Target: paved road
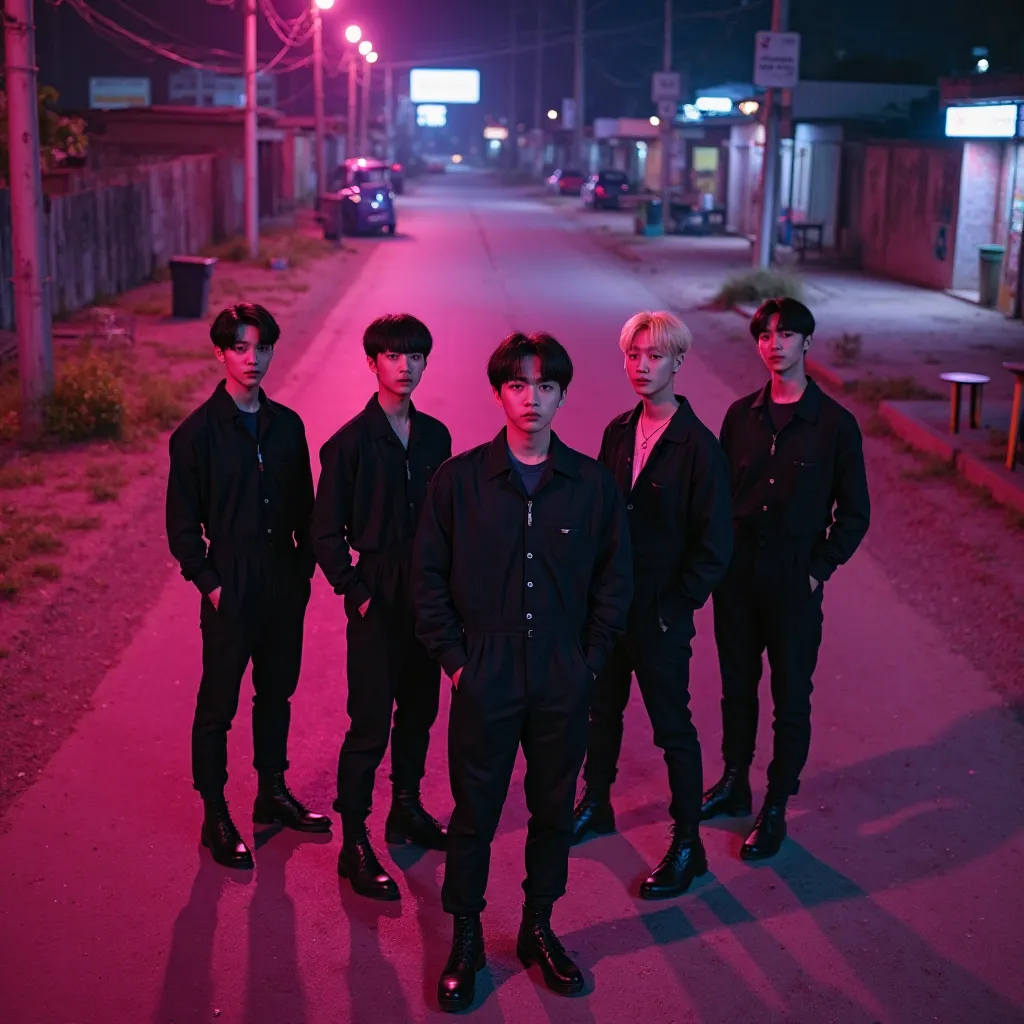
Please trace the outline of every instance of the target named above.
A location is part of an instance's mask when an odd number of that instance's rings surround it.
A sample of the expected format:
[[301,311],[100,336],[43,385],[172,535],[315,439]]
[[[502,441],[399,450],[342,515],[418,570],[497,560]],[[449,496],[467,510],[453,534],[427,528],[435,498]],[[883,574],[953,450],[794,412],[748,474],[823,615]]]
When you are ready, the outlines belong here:
[[[710,826],[704,831],[714,873],[680,901],[643,905],[632,892],[666,842],[666,779],[637,699],[631,704],[617,802],[622,833],[585,844],[573,856],[569,895],[557,907],[556,925],[588,974],[588,995],[572,1001],[550,996],[514,960],[526,813],[517,775],[495,847],[485,926],[491,966],[481,977],[479,1021],[723,1022],[1007,1022],[1024,1020],[1023,736],[980,675],[948,650],[942,635],[901,602],[867,551],[828,585],[825,639],[818,675],[813,755],[783,854],[766,866],[748,867],[737,860],[744,822]],[[226,1021],[248,1024],[386,1024],[439,1018],[432,995],[451,933],[438,904],[441,856],[398,854],[394,860],[404,897],[398,906],[358,900],[335,876],[337,843],[280,834],[259,845],[252,879],[223,872],[198,851],[198,807],[188,782],[188,732],[199,666],[198,597],[169,567],[165,589],[133,641],[99,688],[93,710],[6,820],[0,853],[0,1019],[18,1024]],[[448,182],[426,186],[403,202],[403,236],[375,247],[366,268],[287,379],[269,381],[275,395],[302,411],[314,447],[364,404],[371,382],[358,348],[361,329],[374,315],[403,307],[427,319],[438,342],[417,400],[450,423],[457,449],[488,439],[501,423],[482,372],[488,351],[513,327],[551,330],[569,346],[579,371],[558,425],[566,441],[594,454],[605,422],[631,401],[614,340],[625,316],[655,301],[642,284],[541,204],[484,186],[457,190]],[[322,810],[331,802],[337,745],[344,730],[344,636],[341,604],[318,577],[308,619],[306,661],[294,716],[291,781],[298,792]],[[692,674],[708,775],[718,771],[717,671],[707,609],[699,617]],[[716,429],[733,394],[693,356],[683,369],[682,384],[701,415]],[[230,797],[242,821],[254,791],[247,720],[242,716],[232,737]],[[450,810],[444,755],[445,702],[430,758],[425,800],[442,815]],[[372,824],[381,835],[387,779],[379,786]],[[769,731],[764,728],[757,769],[763,771]]]

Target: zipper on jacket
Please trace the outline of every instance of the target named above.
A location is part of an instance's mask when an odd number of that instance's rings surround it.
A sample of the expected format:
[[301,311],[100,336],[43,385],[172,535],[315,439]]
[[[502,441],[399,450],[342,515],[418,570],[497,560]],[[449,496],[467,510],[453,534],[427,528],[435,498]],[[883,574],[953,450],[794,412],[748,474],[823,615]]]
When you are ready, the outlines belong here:
[[533,521],[532,516],[532,511],[533,501],[529,499],[527,506],[527,526],[532,526]]
[[772,445],[771,444],[770,455],[774,456],[776,449],[776,441],[779,434],[773,434]]
[[259,469],[261,473],[264,469],[264,464],[260,446],[257,442],[257,454]]
[[407,457],[405,461],[405,465],[407,477],[407,481],[411,481],[411,472],[410,463]]

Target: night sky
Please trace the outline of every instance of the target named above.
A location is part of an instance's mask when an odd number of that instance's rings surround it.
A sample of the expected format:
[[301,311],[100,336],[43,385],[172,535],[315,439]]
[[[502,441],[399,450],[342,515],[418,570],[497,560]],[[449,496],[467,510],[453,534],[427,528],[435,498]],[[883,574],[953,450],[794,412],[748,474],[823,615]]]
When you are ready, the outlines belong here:
[[[993,70],[1024,70],[1024,3],[1019,0],[791,0],[790,28],[802,32],[803,76],[933,82],[938,76],[970,69],[972,46],[988,46]],[[419,60],[474,55],[460,64],[482,71],[483,103],[475,114],[507,115],[509,88],[509,57],[490,55],[510,45],[510,8],[477,0],[386,0],[348,0],[324,15],[326,53],[332,69],[341,58],[343,27],[353,22],[361,24],[385,60]],[[588,116],[649,116],[649,74],[660,66],[662,0],[588,0],[587,87]],[[152,78],[154,103],[166,102],[166,76],[174,65],[125,41],[114,43],[96,34],[69,5],[37,0],[40,79],[58,88],[67,107],[87,106],[89,76],[147,75]],[[723,82],[750,81],[754,32],[770,26],[771,0],[676,0],[675,61],[696,88]],[[206,0],[84,0],[89,6],[147,38],[165,43],[206,63],[237,64],[235,58],[209,55],[212,48],[239,53],[242,45],[242,10],[239,0],[231,8]],[[562,97],[571,95],[573,0],[542,0],[546,33],[558,43],[545,49],[544,107],[558,106]],[[288,113],[307,114],[312,108],[311,74],[308,67],[280,77],[280,104]],[[532,118],[534,86],[533,57],[529,52],[519,60],[517,115],[529,125]],[[519,0],[520,44],[532,45],[537,33],[538,0]],[[342,79],[327,78],[328,112],[342,112]],[[280,45],[260,14],[260,51],[270,57]],[[271,0],[284,17],[296,17],[309,0]],[[309,53],[309,43],[294,55]]]

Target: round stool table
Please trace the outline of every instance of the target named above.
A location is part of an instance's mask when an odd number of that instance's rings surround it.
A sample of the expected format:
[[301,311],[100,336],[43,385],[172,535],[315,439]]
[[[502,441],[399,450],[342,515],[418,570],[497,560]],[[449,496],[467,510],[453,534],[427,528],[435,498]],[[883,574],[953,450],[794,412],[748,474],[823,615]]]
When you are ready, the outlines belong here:
[[941,379],[951,384],[950,433],[957,434],[960,429],[960,418],[962,398],[962,388],[966,386],[970,387],[970,427],[977,430],[980,426],[983,386],[990,381],[990,377],[980,374],[957,372],[940,374]]

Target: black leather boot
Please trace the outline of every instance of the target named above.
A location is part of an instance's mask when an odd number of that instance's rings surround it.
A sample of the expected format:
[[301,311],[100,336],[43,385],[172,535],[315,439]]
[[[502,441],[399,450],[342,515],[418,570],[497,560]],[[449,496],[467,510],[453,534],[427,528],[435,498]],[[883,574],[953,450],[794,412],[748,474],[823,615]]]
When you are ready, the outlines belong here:
[[240,869],[251,870],[254,866],[253,856],[230,817],[228,806],[222,794],[204,797],[204,819],[201,830],[201,844],[209,849],[215,861],[223,866]]
[[583,841],[590,834],[601,835],[614,833],[616,828],[614,814],[608,791],[595,789],[587,787],[575,808],[574,813],[572,845],[576,845]]
[[423,808],[418,790],[394,789],[392,802],[385,826],[385,839],[388,844],[395,845],[413,844],[429,850],[444,850],[448,847],[446,830]]
[[474,1001],[476,973],[485,967],[485,955],[482,925],[479,915],[455,915],[453,923],[453,936],[451,950],[438,984],[438,1000],[441,1011],[457,1012],[469,1009]]
[[701,820],[708,820],[723,814],[733,817],[749,816],[752,812],[752,794],[750,786],[748,765],[726,765],[723,776],[717,783],[704,793],[701,811]]
[[579,994],[585,985],[582,974],[551,929],[550,920],[550,910],[535,910],[524,906],[522,921],[517,940],[517,955],[524,966],[528,968],[535,963],[540,966],[547,987],[554,992],[565,995]]
[[253,822],[262,825],[272,825],[279,824],[298,831],[313,833],[325,833],[331,831],[331,819],[327,816],[311,812],[290,792],[285,782],[283,773],[259,775],[258,791],[253,810]]
[[382,866],[374,851],[364,822],[350,822],[345,821],[343,825],[343,843],[339,856],[337,869],[340,876],[349,880],[354,891],[359,895],[382,901],[395,901],[401,897],[397,884]]
[[652,873],[640,886],[639,894],[641,898],[651,900],[671,898],[685,893],[695,878],[702,876],[708,871],[706,852],[700,839],[696,825],[690,826],[675,824],[672,828],[672,840],[667,853]]
[[755,861],[769,858],[778,853],[787,834],[785,816],[786,798],[780,798],[769,793],[762,808],[755,821],[754,827],[741,848],[741,859],[748,861]]

